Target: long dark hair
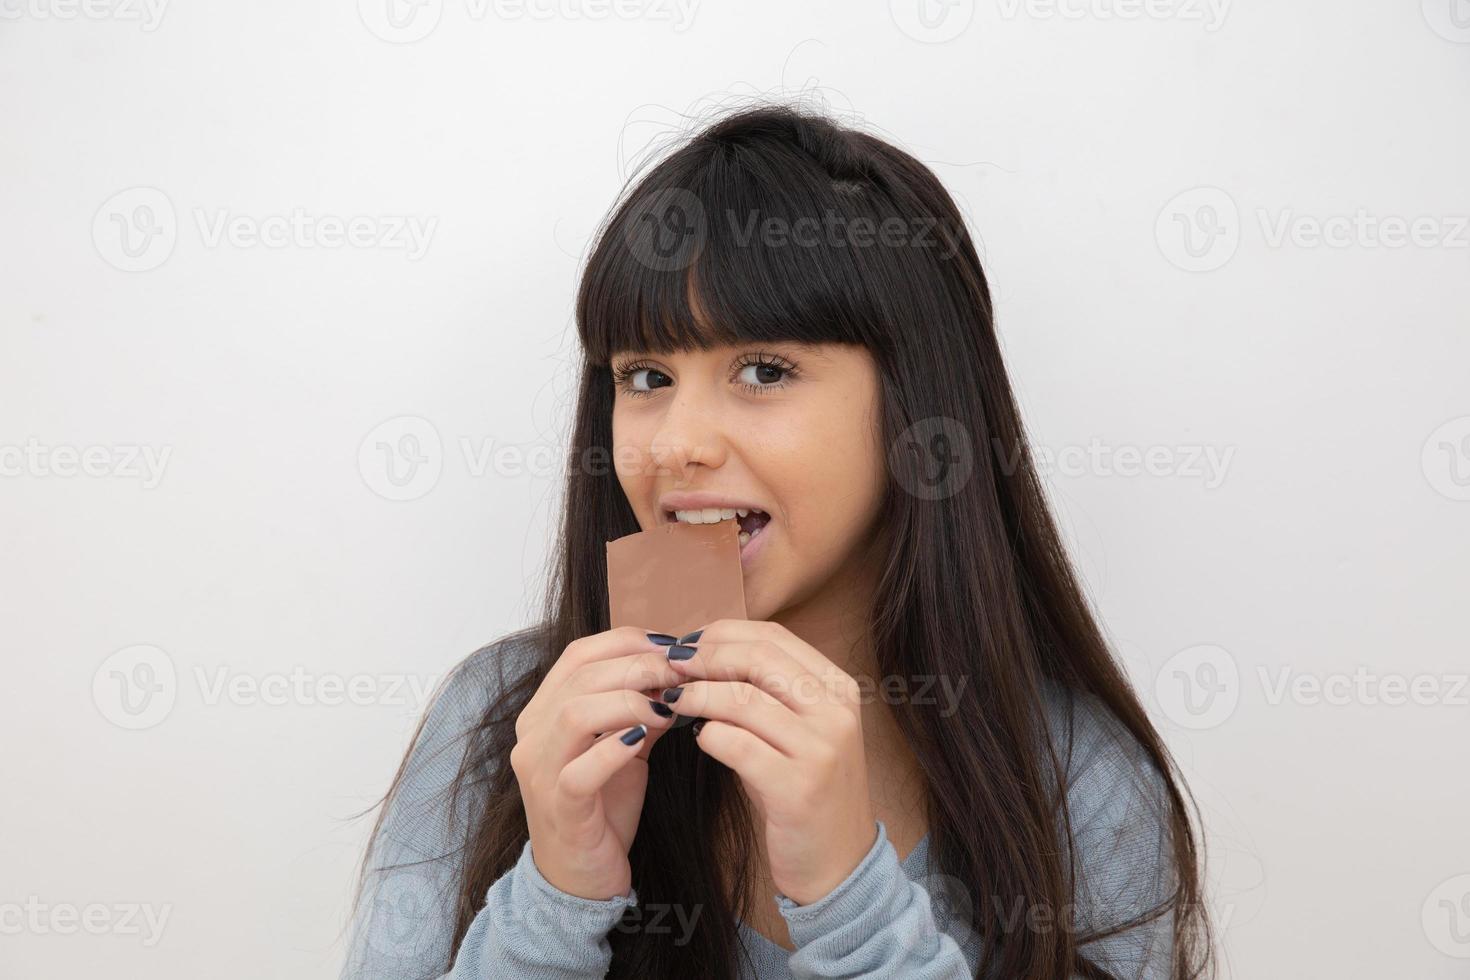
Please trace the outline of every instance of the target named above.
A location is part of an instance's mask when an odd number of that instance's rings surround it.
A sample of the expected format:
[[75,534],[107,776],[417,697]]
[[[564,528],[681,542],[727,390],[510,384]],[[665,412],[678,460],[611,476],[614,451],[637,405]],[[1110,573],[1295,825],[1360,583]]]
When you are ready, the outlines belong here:
[[[908,153],[818,112],[786,105],[756,105],[715,120],[631,184],[600,230],[580,284],[575,316],[584,353],[560,532],[543,621],[530,631],[540,661],[506,688],[472,735],[455,790],[477,784],[487,799],[465,842],[454,946],[458,946],[491,884],[514,865],[529,832],[509,758],[517,715],[570,641],[609,628],[603,542],[640,529],[611,464],[612,352],[663,352],[775,341],[861,343],[877,361],[889,476],[872,545],[880,570],[868,628],[881,676],[969,677],[951,715],[901,702],[894,713],[927,779],[930,860],[967,887],[985,954],[979,973],[1033,979],[1109,975],[1078,947],[1099,937],[1063,929],[1004,931],[1008,908],[1073,908],[1076,863],[1066,808],[1057,804],[1066,766],[1036,733],[1049,685],[1097,699],[1162,776],[1171,877],[1166,902],[1107,932],[1162,916],[1172,917],[1175,978],[1199,976],[1212,967],[1195,832],[1177,768],[1110,652],[1081,592],[1044,501],[997,341],[987,280],[958,208],[932,172]],[[647,795],[630,859],[639,901],[702,911],[686,943],[634,927],[613,929],[611,977],[737,977],[738,931],[752,898],[744,855],[754,853],[755,833],[733,772],[702,753],[682,726],[667,733],[650,753]],[[940,488],[922,451],[933,444],[961,461],[965,474]]]

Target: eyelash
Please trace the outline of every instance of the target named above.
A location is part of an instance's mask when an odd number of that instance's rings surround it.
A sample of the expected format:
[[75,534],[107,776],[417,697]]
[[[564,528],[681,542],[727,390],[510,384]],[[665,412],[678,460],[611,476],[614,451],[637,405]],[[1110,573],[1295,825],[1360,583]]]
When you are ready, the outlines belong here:
[[[788,382],[799,376],[796,366],[783,358],[761,352],[745,355],[735,364],[735,376],[745,367],[753,365],[765,365],[777,368],[782,372],[782,380],[774,384],[764,385],[741,382],[740,386],[753,394],[762,395],[787,387]],[[613,380],[616,387],[631,396],[638,397],[651,395],[658,389],[642,390],[631,387],[631,377],[641,370],[661,371],[654,365],[646,361],[636,360],[613,369]]]

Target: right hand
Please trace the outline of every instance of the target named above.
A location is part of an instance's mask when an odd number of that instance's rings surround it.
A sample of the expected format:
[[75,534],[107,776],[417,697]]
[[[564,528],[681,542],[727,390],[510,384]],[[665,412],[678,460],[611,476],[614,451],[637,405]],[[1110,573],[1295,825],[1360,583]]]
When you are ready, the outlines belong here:
[[[648,775],[647,757],[653,745],[678,719],[657,715],[649,702],[666,687],[678,685],[683,678],[667,663],[667,648],[651,642],[645,629],[621,627],[575,640],[568,645],[515,722],[517,742],[509,754],[527,816],[534,862],[544,879],[570,895],[599,900],[627,895],[632,885],[628,854],[639,823]],[[633,745],[624,744],[620,737],[641,724],[648,734]]]

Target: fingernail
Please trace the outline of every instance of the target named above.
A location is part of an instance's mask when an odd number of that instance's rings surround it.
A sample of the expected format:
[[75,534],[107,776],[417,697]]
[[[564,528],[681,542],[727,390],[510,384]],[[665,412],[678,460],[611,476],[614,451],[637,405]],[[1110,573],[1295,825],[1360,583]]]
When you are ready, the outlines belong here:
[[683,692],[683,687],[672,687],[664,689],[661,695],[663,701],[667,703],[672,703],[677,701]]
[[704,630],[700,629],[687,634],[677,639],[677,642],[681,644],[692,644],[698,642]]
[[666,704],[660,701],[656,701],[650,700],[649,702],[655,713],[663,717],[672,717],[674,713],[672,709]]
[[677,638],[669,634],[658,632],[650,632],[646,634],[650,641],[657,645],[665,646],[669,646],[678,642]]
[[693,735],[697,736],[704,726],[706,719],[700,718],[693,722],[690,727]]
[[667,648],[667,658],[672,661],[686,660],[692,658],[696,652],[696,648],[692,646],[680,645],[674,645]]
[[647,733],[646,726],[641,724],[631,729],[620,736],[620,740],[626,745],[632,745],[640,741]]

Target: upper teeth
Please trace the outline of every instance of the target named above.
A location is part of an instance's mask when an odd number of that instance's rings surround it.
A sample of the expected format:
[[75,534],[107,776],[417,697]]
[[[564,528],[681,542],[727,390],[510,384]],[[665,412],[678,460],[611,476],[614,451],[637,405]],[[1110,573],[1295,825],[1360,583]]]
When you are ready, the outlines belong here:
[[744,508],[733,509],[727,508],[707,508],[694,510],[675,510],[676,521],[694,524],[714,523],[723,520],[733,519],[737,516],[744,517],[748,515],[750,511]]

